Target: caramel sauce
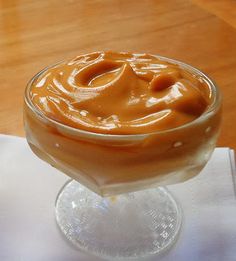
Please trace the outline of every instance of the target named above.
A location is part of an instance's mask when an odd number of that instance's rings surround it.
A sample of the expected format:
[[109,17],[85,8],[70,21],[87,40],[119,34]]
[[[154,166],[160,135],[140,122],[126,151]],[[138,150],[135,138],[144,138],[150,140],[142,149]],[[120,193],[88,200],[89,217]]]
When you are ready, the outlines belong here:
[[33,82],[30,93],[33,104],[46,116],[65,125],[84,130],[97,133],[112,134],[132,134],[149,133],[157,131],[171,129],[185,124],[192,121],[200,116],[207,108],[210,103],[211,95],[209,87],[204,80],[182,69],[177,65],[166,62],[155,56],[144,54],[138,54],[107,52],[98,52],[79,56],[74,59],[59,64],[53,67],[49,68],[43,73]]

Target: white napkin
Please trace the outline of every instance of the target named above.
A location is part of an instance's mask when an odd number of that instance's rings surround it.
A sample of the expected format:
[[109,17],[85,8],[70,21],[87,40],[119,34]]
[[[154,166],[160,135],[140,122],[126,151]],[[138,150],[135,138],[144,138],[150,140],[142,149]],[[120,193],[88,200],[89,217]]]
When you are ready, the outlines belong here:
[[[84,261],[103,260],[74,249],[63,237],[56,226],[54,215],[54,204],[57,193],[68,177],[37,158],[30,150],[25,139],[0,134],[0,261],[22,261]],[[235,167],[234,158],[231,150],[227,148],[217,148],[205,169],[196,177],[182,184],[173,185],[168,187],[180,202],[184,212],[184,220],[181,233],[175,246],[161,257],[153,256],[146,259],[152,261],[156,260],[171,261],[236,261],[236,203],[233,177],[232,174]]]

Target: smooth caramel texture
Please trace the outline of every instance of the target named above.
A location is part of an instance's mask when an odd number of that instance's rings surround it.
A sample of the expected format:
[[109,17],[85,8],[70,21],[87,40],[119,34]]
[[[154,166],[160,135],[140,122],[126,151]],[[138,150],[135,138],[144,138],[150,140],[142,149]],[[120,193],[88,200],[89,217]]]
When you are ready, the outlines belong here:
[[208,107],[211,101],[211,93],[208,84],[199,76],[192,74],[175,64],[167,62],[153,55],[109,52],[97,52],[79,56],[71,60],[63,62],[49,68],[40,75],[32,84],[30,95],[34,105],[41,113],[50,118],[65,125],[80,129],[98,133],[111,134],[132,134],[149,133],[162,130],[172,129],[192,121],[200,116]]

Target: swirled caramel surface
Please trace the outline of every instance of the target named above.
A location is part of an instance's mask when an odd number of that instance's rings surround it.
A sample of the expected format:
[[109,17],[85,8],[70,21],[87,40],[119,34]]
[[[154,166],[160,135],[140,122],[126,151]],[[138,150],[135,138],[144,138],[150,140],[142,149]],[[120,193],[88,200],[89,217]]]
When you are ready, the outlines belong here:
[[60,63],[47,69],[37,78],[33,82],[30,93],[32,101],[36,108],[48,117],[63,124],[80,129],[98,133],[115,134],[130,134],[147,133],[174,128],[185,124],[199,117],[207,108],[210,103],[211,97],[210,89],[208,85],[201,77],[193,75],[185,70],[181,69],[178,65],[166,62],[155,56],[144,54],[138,54],[107,52],[98,52],[79,56],[71,60]]

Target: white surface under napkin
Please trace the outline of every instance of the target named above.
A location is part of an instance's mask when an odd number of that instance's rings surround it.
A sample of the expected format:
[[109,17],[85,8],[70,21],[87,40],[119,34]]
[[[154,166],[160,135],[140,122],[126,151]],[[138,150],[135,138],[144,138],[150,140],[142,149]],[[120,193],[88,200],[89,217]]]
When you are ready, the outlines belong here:
[[[56,225],[54,217],[54,204],[57,193],[68,177],[37,158],[30,150],[25,139],[0,134],[0,261],[22,261],[91,261],[100,259],[74,249],[61,235]],[[167,253],[161,257],[153,256],[144,260],[183,261],[236,261],[236,203],[233,176],[233,156],[227,148],[216,149],[206,168],[196,177],[184,183],[168,187],[180,202],[184,212],[184,220],[179,239],[173,248]]]

